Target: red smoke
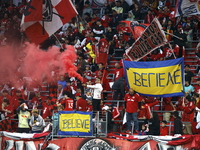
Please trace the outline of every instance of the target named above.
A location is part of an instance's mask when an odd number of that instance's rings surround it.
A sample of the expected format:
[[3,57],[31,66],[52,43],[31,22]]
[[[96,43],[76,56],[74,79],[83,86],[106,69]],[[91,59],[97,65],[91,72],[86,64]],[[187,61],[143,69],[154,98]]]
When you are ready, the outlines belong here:
[[[11,47],[6,46],[4,47],[0,47],[1,52],[0,59],[0,84],[3,84],[7,82],[11,82],[12,86],[14,86],[17,88],[25,83],[33,86],[36,84],[38,85],[44,81],[50,82],[54,80],[53,79],[52,72],[56,72],[60,74],[68,73],[70,77],[76,77],[80,80],[82,81],[82,77],[76,72],[77,68],[74,64],[74,63],[77,58],[77,56],[75,52],[75,48],[72,46],[68,46],[66,50],[65,51],[61,53],[59,48],[55,47],[48,49],[48,51],[44,51],[40,49],[36,46],[34,44],[26,43],[26,47],[23,51],[22,49],[17,52],[14,52]],[[31,81],[28,80],[33,80]]]

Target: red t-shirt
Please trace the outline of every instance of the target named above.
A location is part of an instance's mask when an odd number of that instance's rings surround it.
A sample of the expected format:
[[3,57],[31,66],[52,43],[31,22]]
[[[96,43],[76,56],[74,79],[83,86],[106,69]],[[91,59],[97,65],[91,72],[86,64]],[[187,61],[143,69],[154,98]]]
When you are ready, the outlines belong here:
[[169,133],[169,129],[166,125],[163,129],[162,125],[160,128],[160,135],[163,136],[170,134]]
[[115,81],[119,79],[121,77],[123,77],[124,73],[124,72],[123,68],[118,68],[120,69],[116,69],[114,75],[115,73],[115,80],[114,78]]
[[126,112],[130,113],[134,113],[138,111],[138,101],[139,103],[142,99],[139,95],[138,93],[137,95],[137,93],[132,96],[128,93],[129,94],[126,94],[124,99],[126,102]]
[[87,111],[87,107],[88,105],[86,100],[82,98],[79,98],[77,102],[76,109],[78,111]]
[[73,111],[74,100],[70,98],[66,99],[64,99],[61,103],[61,104],[65,104],[65,108],[64,111]]

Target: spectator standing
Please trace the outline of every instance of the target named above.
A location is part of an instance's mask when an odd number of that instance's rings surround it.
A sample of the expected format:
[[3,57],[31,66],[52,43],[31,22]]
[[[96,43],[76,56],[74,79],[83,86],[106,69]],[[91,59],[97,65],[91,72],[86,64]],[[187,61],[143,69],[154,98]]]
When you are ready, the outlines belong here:
[[102,24],[100,19],[96,21],[96,25],[93,29],[93,31],[95,34],[95,39],[97,39],[99,41],[102,36],[104,32],[104,26]]
[[87,85],[87,88],[92,88],[93,90],[93,98],[92,103],[93,107],[93,111],[101,111],[100,103],[101,101],[101,94],[103,90],[103,88],[100,82],[101,82],[101,80],[97,78],[96,77],[95,84],[93,85]]
[[148,12],[146,16],[144,18],[144,23],[151,24],[151,23],[153,20],[155,16],[154,15],[151,10],[148,10]]
[[186,64],[184,69],[185,79],[187,81],[190,83],[192,83],[194,79],[194,73],[190,71],[190,65]]
[[[176,110],[174,106],[171,101],[171,97],[167,97],[169,98],[163,98],[163,101],[164,111],[175,111]],[[169,112],[164,112],[163,115],[163,120],[167,121],[171,121],[170,120],[171,113]]]
[[41,108],[42,106],[43,101],[44,103],[44,97],[42,96],[41,95],[39,91],[37,91],[36,90],[35,95],[31,100],[32,107],[33,109],[37,108]]
[[30,129],[29,125],[30,117],[30,111],[29,113],[28,108],[26,104],[24,103],[22,103],[18,108],[17,110],[19,123],[18,122],[18,127],[17,132],[20,133],[29,133]]
[[195,107],[194,103],[189,95],[185,97],[185,103],[184,101],[182,105],[183,107],[182,121],[184,122],[185,126],[184,130],[183,131],[184,134],[192,134],[192,127],[191,122],[193,122],[194,116],[194,111]]
[[151,120],[150,118],[148,125],[149,123],[149,130],[148,135],[160,135],[160,121],[157,113],[155,112],[154,111]]
[[9,119],[12,119],[14,114],[14,110],[13,107],[9,102],[9,100],[5,99],[4,98],[1,108],[2,108],[2,112],[3,112],[5,118],[8,118],[9,116]]
[[32,111],[32,115],[30,119],[29,125],[31,126],[31,131],[32,129],[31,133],[41,133],[43,131],[43,127],[45,126],[44,118],[43,120],[42,116],[39,115],[39,113],[38,109],[33,109]]
[[76,104],[76,109],[77,111],[81,111],[86,112],[87,110],[88,103],[87,102],[85,99],[81,98],[81,94],[80,93],[76,93],[75,96],[77,101]]
[[90,16],[91,17],[93,13],[93,9],[91,8],[90,3],[89,1],[86,1],[83,9],[83,14],[82,12],[83,16],[82,16],[84,19],[84,16],[87,12]]
[[122,100],[124,96],[124,81],[123,72],[124,72],[122,67],[121,67],[119,63],[115,63],[115,68],[116,68],[114,76],[114,83],[112,87],[112,90],[114,90],[113,98],[114,100],[118,100],[118,94],[120,94],[120,100]]
[[179,114],[178,111],[174,111],[176,112],[173,112],[174,122],[174,135],[179,134],[181,134],[182,136],[183,132],[183,126],[180,116],[179,118]]
[[139,133],[139,129],[138,120],[137,116],[138,116],[139,107],[138,106],[142,99],[133,89],[129,89],[129,93],[126,94],[124,99],[125,103],[127,124],[127,128],[126,132],[130,134],[131,132],[131,122],[133,119],[134,123],[135,132]]
[[123,9],[123,13],[126,13],[124,14],[128,13],[129,9],[129,5],[128,4],[125,0],[121,0],[121,6]]
[[160,135],[162,136],[169,135],[169,128],[167,126],[167,121],[163,120],[162,122],[162,126],[160,128]]
[[194,88],[190,83],[190,82],[186,80],[185,82],[184,91],[186,93],[190,96],[192,96],[194,92]]
[[178,24],[177,29],[174,33],[174,34],[176,37],[173,36],[172,40],[175,42],[173,43],[178,45],[180,49],[179,48],[179,53],[177,57],[179,57],[177,58],[183,57],[183,49],[186,45],[187,40],[187,36],[184,32],[183,34],[182,28],[183,27],[179,25]]
[[69,97],[70,93],[66,91],[64,91],[63,94],[64,97],[59,104],[59,102],[57,102],[57,106],[62,105],[64,105],[64,111],[73,111],[74,105],[74,100]]
[[127,16],[126,21],[135,21],[135,17],[132,12],[133,11],[129,11],[128,14],[128,18]]
[[54,134],[57,134],[58,130],[59,126],[58,128],[59,122],[59,115],[58,111],[63,111],[64,107],[62,105],[58,105],[60,106],[57,106],[57,112],[54,113],[52,117],[53,125],[53,129],[52,129]]
[[11,105],[13,103],[13,99],[12,96],[9,95],[8,90],[3,90],[2,92],[2,96],[0,96],[0,105],[1,105],[4,99],[8,99]]
[[119,0],[117,1],[116,2],[116,6],[111,9],[114,10],[118,13],[116,14],[122,14],[123,12],[123,7],[121,7],[121,1]]
[[60,85],[58,84],[62,84],[62,89],[64,89],[66,87],[67,83],[65,80],[65,79],[64,75],[60,75],[60,80],[58,80],[57,84]]

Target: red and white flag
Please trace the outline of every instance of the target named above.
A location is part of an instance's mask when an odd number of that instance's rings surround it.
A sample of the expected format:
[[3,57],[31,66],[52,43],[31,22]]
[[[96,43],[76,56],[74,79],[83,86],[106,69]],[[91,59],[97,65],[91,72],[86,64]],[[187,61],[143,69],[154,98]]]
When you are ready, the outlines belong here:
[[76,10],[71,1],[72,0],[29,0],[29,1],[23,15],[21,24],[22,30],[24,30],[26,34],[33,43],[38,44],[39,44],[49,37],[53,34],[66,23],[68,22],[74,17],[78,14]]

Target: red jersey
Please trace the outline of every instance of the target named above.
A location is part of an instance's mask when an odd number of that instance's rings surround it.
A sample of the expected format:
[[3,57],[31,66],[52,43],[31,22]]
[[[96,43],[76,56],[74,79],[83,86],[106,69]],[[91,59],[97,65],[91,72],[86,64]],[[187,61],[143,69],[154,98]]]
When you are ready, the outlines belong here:
[[120,113],[117,107],[113,107],[112,114],[112,119],[117,120],[121,120],[119,119]]
[[42,118],[45,119],[50,116],[52,116],[53,106],[54,105],[43,105],[42,114]]
[[73,111],[74,101],[73,99],[69,98],[67,99],[62,100],[61,104],[65,104],[65,108],[64,111]]
[[132,97],[129,93],[127,94],[126,94],[124,99],[126,103],[126,112],[130,113],[134,113],[138,111],[138,102],[139,102],[143,99],[138,95],[140,94],[134,94]]
[[163,136],[170,134],[169,133],[169,128],[167,126],[163,127],[161,125],[160,130],[160,135]]
[[82,98],[80,98],[77,100],[76,109],[78,111],[87,111],[87,107],[88,105],[86,100]]
[[123,68],[118,68],[120,69],[116,69],[114,73],[115,74],[114,78],[115,77],[114,81],[118,80],[119,78],[124,76],[124,72]]

